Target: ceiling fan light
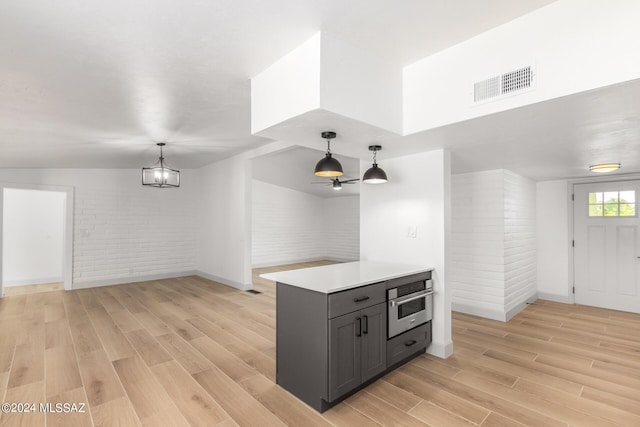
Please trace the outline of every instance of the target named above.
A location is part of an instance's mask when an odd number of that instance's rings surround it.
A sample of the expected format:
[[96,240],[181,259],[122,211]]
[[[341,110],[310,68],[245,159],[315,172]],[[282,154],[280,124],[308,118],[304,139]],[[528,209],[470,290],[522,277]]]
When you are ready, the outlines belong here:
[[590,165],[588,169],[592,172],[601,173],[606,173],[614,171],[620,169],[621,165],[620,163],[602,163],[600,164]]
[[375,163],[364,173],[363,182],[369,184],[381,184],[387,182],[387,176],[384,170]]
[[334,159],[330,153],[326,153],[324,158],[317,163],[315,168],[314,175],[322,177],[337,177],[343,175],[343,170],[342,166],[338,160]]
[[338,190],[342,190],[342,183],[337,179],[336,178],[333,182],[332,186],[333,190],[340,191]]

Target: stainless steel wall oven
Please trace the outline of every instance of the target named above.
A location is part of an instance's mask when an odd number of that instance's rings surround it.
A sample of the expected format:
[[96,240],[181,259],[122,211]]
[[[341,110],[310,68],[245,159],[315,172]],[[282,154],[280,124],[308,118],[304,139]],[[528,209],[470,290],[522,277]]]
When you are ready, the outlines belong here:
[[387,290],[387,301],[388,339],[403,333],[432,320],[433,316],[433,280],[421,280],[415,282],[404,284],[398,286]]

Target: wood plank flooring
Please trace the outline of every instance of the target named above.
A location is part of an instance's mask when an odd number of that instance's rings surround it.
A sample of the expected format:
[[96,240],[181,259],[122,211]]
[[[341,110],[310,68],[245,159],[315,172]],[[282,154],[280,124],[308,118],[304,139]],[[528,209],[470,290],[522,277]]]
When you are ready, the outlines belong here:
[[595,308],[538,301],[506,323],[453,313],[454,356],[444,360],[424,354],[321,415],[275,385],[275,284],[258,278],[262,272],[310,266],[318,263],[254,270],[254,285],[260,294],[245,293],[198,277],[191,277],[64,292],[60,291],[10,296],[0,299],[0,401],[11,403],[85,403],[85,413],[1,413],[0,426],[219,426],[365,426],[369,425],[436,426],[640,426],[640,315]]
[[11,286],[13,287],[4,286],[3,291],[5,296],[9,296],[24,295],[44,292],[59,291],[64,289],[63,283],[50,283],[46,284],[27,285],[19,286]]

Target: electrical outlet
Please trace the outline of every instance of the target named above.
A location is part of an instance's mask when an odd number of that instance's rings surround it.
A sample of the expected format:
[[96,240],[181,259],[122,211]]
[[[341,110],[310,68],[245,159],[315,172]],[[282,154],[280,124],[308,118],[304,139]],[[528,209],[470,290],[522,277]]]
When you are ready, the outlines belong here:
[[408,227],[407,232],[407,237],[410,238],[416,238],[417,236],[417,227],[416,225],[412,225]]

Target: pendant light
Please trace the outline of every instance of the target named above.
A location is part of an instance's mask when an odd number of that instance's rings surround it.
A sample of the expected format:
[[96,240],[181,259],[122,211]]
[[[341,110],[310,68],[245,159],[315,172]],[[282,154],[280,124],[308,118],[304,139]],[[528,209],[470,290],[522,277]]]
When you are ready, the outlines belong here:
[[142,184],[145,185],[159,188],[172,187],[180,187],[180,171],[166,167],[163,155],[163,147],[167,144],[163,143],[157,143],[156,145],[160,147],[160,156],[158,162],[152,167],[142,168]]
[[342,166],[339,161],[333,158],[330,149],[330,141],[336,137],[336,132],[327,131],[321,133],[322,138],[327,140],[327,151],[324,158],[319,161],[315,166],[314,175],[324,177],[337,177],[343,175],[343,170]]
[[379,151],[383,148],[379,145],[370,145],[369,150],[374,152],[373,159],[373,163],[372,167],[365,172],[363,176],[363,183],[372,184],[379,184],[387,182],[387,176],[384,170],[378,167],[377,163],[376,158],[377,151]]

